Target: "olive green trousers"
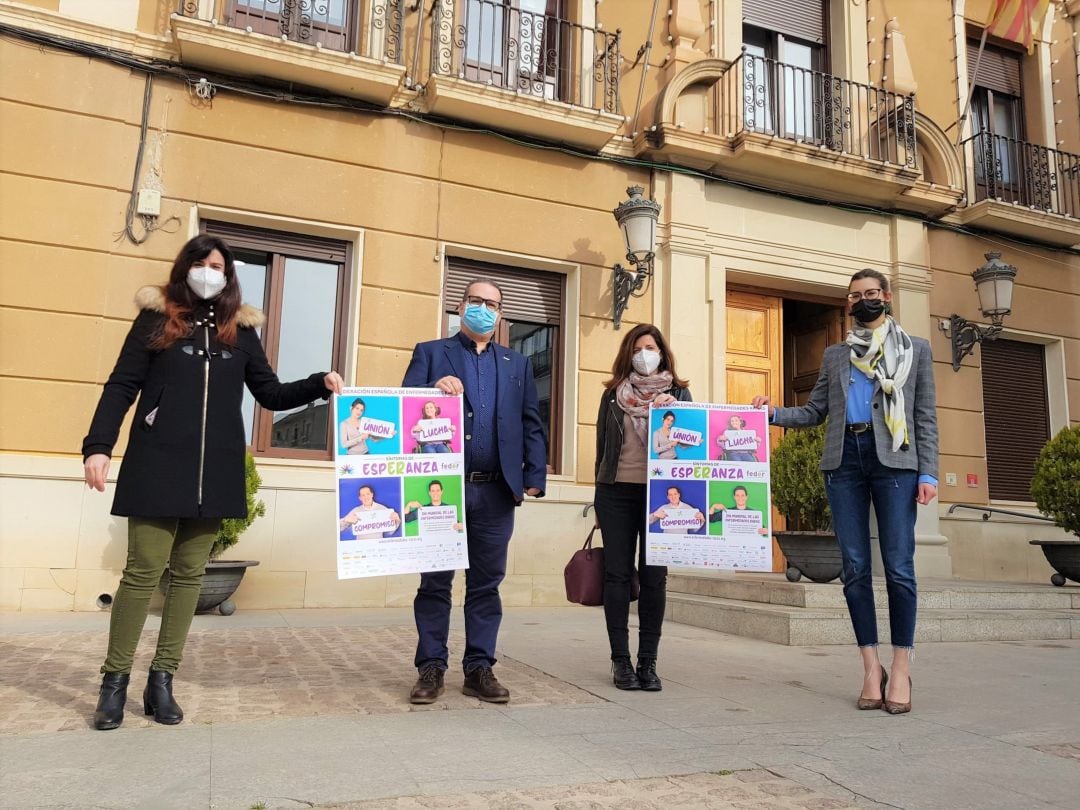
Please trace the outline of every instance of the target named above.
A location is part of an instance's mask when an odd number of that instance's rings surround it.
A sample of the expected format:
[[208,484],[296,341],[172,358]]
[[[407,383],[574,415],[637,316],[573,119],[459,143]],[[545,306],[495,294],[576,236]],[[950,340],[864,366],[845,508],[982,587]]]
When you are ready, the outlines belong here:
[[196,606],[209,553],[221,523],[221,519],[128,518],[128,558],[112,607],[107,655],[101,672],[130,673],[137,645],[144,626],[152,594],[168,564],[170,576],[164,603],[155,656],[150,669],[174,673],[178,668]]

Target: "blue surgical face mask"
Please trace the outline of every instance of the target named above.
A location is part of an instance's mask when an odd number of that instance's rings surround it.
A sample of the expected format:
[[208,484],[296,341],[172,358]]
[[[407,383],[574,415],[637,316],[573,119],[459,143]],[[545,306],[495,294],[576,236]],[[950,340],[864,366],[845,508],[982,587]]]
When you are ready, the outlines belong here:
[[498,315],[482,304],[466,304],[462,318],[463,324],[472,332],[477,335],[484,336],[490,334],[494,331]]

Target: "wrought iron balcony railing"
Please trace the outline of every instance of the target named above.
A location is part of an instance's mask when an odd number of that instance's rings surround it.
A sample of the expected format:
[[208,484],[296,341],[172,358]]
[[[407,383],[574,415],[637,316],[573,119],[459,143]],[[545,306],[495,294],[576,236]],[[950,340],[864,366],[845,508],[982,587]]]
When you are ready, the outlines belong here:
[[975,170],[968,173],[968,182],[975,186],[967,192],[971,202],[990,199],[1023,206],[1045,212],[1080,218],[1080,155],[1073,154],[995,134],[988,131],[982,131],[962,143],[964,158]]
[[527,2],[510,4],[499,0],[435,0],[432,13],[431,72],[510,90],[516,93],[614,113],[619,110],[619,32],[611,33],[538,11],[529,11]]
[[[399,64],[403,62],[402,28],[405,0],[322,0],[179,0],[177,10],[180,15],[215,21],[224,25],[342,52],[354,52],[366,56],[380,57]],[[370,9],[365,20],[363,12],[366,5]]]
[[784,140],[818,146],[829,151],[901,167],[914,169],[917,165],[915,133],[914,97],[859,83],[814,70],[751,54],[745,51],[729,66],[720,85],[718,132],[732,137],[742,133],[764,134]]

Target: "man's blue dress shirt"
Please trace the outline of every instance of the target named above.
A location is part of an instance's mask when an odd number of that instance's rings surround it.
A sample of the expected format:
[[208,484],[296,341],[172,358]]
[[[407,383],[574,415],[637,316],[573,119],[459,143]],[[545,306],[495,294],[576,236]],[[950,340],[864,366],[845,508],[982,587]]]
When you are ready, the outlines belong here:
[[468,472],[490,472],[499,470],[497,423],[496,416],[497,382],[496,354],[490,342],[480,354],[476,352],[476,343],[462,332],[457,332],[463,355],[466,380],[463,381],[466,391],[477,393],[476,401],[469,400],[468,404],[473,408]]

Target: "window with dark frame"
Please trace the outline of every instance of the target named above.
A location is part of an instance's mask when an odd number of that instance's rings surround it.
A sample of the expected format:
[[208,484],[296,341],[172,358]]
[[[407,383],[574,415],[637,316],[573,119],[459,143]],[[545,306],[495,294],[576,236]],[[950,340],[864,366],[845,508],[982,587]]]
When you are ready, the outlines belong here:
[[977,199],[997,198],[1029,204],[1036,201],[1024,199],[1024,175],[1031,167],[1024,166],[1030,156],[1025,144],[1022,74],[1022,52],[994,44],[985,44],[980,55],[979,48],[980,39],[972,37],[967,42],[967,61],[973,82],[971,111],[974,134]]
[[980,343],[989,497],[993,500],[1031,501],[1030,486],[1036,459],[1050,435],[1045,350],[1043,345],[999,338]]
[[521,269],[463,259],[449,258],[443,290],[443,334],[450,337],[460,331],[459,305],[469,282],[477,278],[488,278],[498,284],[503,293],[502,315],[494,336],[495,342],[518,351],[531,362],[538,393],[540,414],[547,433],[548,467],[550,472],[558,472],[561,429],[562,360],[565,277],[557,273]]
[[327,49],[346,52],[352,49],[355,42],[358,14],[361,7],[361,0],[321,0],[317,4],[301,0],[229,0],[225,15],[225,24],[239,28],[250,27],[253,31],[277,37],[283,35],[291,40],[313,45],[318,44]]
[[565,0],[463,0],[461,13],[464,38],[464,76],[471,81],[487,83],[554,100],[568,100],[569,84],[572,78],[567,72],[574,61],[575,29],[566,18]]
[[802,141],[821,142],[824,136],[823,98],[828,88],[824,76],[827,66],[827,3],[823,0],[744,0],[743,9],[744,74],[752,95],[744,112],[747,129]]
[[[350,244],[338,241],[204,220],[201,230],[224,239],[233,250],[244,301],[266,313],[266,324],[258,331],[268,359],[283,382],[303,378],[314,372],[343,368],[345,359],[345,328]],[[322,460],[332,458],[333,428],[328,400],[321,400],[291,411],[270,412],[260,407],[245,388],[242,410],[247,444],[255,456]]]

